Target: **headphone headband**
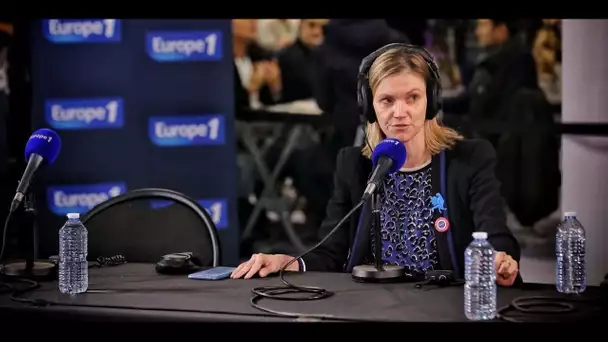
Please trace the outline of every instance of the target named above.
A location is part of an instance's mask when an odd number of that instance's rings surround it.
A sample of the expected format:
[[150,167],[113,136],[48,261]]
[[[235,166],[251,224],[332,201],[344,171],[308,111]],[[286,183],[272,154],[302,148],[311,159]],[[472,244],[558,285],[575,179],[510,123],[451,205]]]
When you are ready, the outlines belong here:
[[372,98],[373,97],[369,83],[368,73],[375,60],[381,55],[387,51],[394,49],[399,49],[403,50],[407,53],[421,56],[425,61],[429,68],[430,74],[426,81],[427,95],[427,104],[426,119],[429,120],[435,117],[441,111],[442,107],[441,80],[438,66],[435,62],[433,57],[425,48],[408,44],[398,43],[391,43],[380,48],[365,57],[360,64],[358,76],[357,97],[358,104],[361,114],[363,120],[372,123],[376,121],[376,114],[373,108]]

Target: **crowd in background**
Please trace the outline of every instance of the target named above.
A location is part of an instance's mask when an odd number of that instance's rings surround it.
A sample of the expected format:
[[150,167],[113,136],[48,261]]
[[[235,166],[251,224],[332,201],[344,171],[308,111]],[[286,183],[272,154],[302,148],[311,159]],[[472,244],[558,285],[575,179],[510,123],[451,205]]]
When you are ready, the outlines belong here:
[[[333,164],[339,148],[361,144],[357,137],[361,124],[357,106],[356,89],[358,67],[363,57],[384,45],[397,42],[421,45],[432,53],[439,67],[443,89],[444,122],[449,125],[451,118],[457,118],[458,127],[464,135],[490,140],[498,154],[497,178],[501,181],[510,225],[513,229],[531,227],[559,210],[559,189],[561,181],[559,166],[559,137],[550,128],[532,134],[517,129],[535,123],[551,127],[559,117],[561,98],[561,21],[556,19],[521,20],[499,19],[455,20],[426,20],[422,23],[414,20],[351,19],[237,19],[233,21],[233,38],[237,116],[247,114],[245,109],[258,110],[270,105],[309,99],[314,100],[328,120],[330,129],[320,144],[294,155],[282,178],[293,180],[297,191],[305,198],[313,198],[306,212],[312,232],[324,216],[324,207],[331,191]],[[243,194],[241,208],[247,207],[252,197]],[[241,221],[246,221],[248,210],[241,209]],[[301,163],[312,154],[316,163]],[[311,186],[302,179],[321,180]],[[484,129],[482,124],[493,125],[494,129]],[[256,189],[255,184],[247,184],[247,189]],[[247,154],[240,145],[241,155]],[[270,222],[259,222],[262,227]],[[268,158],[273,161],[272,152]]]

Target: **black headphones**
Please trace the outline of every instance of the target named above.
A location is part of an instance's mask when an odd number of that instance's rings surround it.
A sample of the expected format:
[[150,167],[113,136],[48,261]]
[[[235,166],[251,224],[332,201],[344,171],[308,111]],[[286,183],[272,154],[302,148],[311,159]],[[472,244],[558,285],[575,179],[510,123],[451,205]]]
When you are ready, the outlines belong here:
[[369,85],[368,72],[374,62],[378,56],[391,49],[400,49],[410,54],[420,55],[424,59],[428,66],[430,71],[430,78],[426,80],[427,96],[427,106],[426,119],[429,120],[435,117],[442,109],[442,97],[441,80],[438,67],[434,60],[433,56],[424,48],[408,44],[398,43],[391,43],[373,52],[362,60],[359,69],[358,77],[357,96],[358,105],[362,116],[362,120],[372,123],[376,121],[376,114],[373,108],[373,104],[372,100],[373,96]]
[[191,252],[184,252],[180,253],[175,253],[164,255],[160,261],[156,264],[155,269],[157,273],[162,274],[179,274],[184,275],[192,273],[198,271],[202,268],[202,264],[200,258]]

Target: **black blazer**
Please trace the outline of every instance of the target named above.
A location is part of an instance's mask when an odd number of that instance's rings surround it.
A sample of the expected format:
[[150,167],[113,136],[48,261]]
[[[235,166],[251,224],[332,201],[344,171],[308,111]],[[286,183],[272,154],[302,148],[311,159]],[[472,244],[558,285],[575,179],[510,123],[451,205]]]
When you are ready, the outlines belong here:
[[[464,278],[464,252],[470,242],[474,231],[484,231],[488,233],[488,239],[496,251],[503,251],[519,262],[520,258],[520,248],[518,242],[507,227],[503,203],[495,173],[496,156],[492,146],[485,140],[471,139],[460,141],[450,150],[445,151],[444,166],[445,189],[441,189],[441,154],[434,156],[432,162],[433,176],[433,193],[444,192],[445,204],[450,225],[448,231],[443,233],[435,232],[441,269],[454,270],[460,278]],[[370,209],[367,203],[352,215],[350,219],[320,246],[302,258],[307,271],[350,272],[352,267],[363,263],[370,250],[370,239],[371,215],[366,214]],[[363,156],[359,147],[349,147],[340,150],[337,159],[333,194],[327,206],[326,217],[320,228],[319,235],[323,239],[347,213],[360,201],[372,169],[371,161]],[[364,213],[360,233],[356,231],[362,211]],[[357,235],[357,246],[352,246]]]

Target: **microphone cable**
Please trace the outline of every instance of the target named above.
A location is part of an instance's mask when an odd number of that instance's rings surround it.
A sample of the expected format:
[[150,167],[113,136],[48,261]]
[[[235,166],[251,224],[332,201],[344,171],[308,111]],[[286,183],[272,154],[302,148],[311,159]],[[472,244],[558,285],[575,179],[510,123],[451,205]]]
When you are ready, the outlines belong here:
[[4,225],[2,233],[2,245],[0,248],[0,275],[3,275],[4,271],[4,266],[3,261],[5,250],[7,243],[8,228],[9,226],[10,220],[14,211],[15,210],[9,210]]
[[[317,287],[297,285],[288,282],[284,277],[284,271],[292,264],[320,246],[340,228],[352,215],[356,211],[366,202],[362,199],[358,204],[351,209],[334,227],[324,238],[312,247],[302,253],[298,256],[293,258],[279,270],[279,278],[285,286],[276,286],[256,287],[252,289],[254,295],[250,301],[251,306],[259,310],[269,313],[281,316],[285,316],[299,318],[304,317],[322,319],[336,319],[333,315],[314,314],[307,314],[284,312],[271,309],[264,307],[258,304],[261,299],[265,298],[290,301],[309,301],[323,299],[333,296],[333,293],[323,288]],[[308,296],[282,296],[286,294],[303,294],[305,293],[311,294]]]
[[[565,321],[571,321],[574,314],[579,313],[587,314],[591,311],[600,311],[602,306],[586,308],[581,308],[579,304],[590,304],[599,302],[597,297],[593,296],[586,298],[579,295],[568,295],[564,296],[528,296],[515,298],[510,304],[503,307],[498,310],[497,318],[509,322],[519,323],[532,322],[545,322],[550,321],[554,322]],[[588,315],[582,315],[581,319],[589,320]],[[510,311],[514,313],[510,315],[506,314]],[[562,319],[559,321],[560,315]]]
[[[4,271],[5,266],[3,262],[4,255],[7,244],[7,234],[10,221],[15,210],[11,208],[8,213],[6,218],[2,233],[2,245],[0,248],[0,293],[7,292],[5,291],[12,292],[9,299],[13,300],[17,300],[17,296],[23,293],[39,288],[40,284],[36,281],[28,279],[15,277],[8,277],[7,281],[4,281],[5,276]],[[13,282],[19,282],[29,284],[27,288],[23,289],[19,289],[10,284]]]

